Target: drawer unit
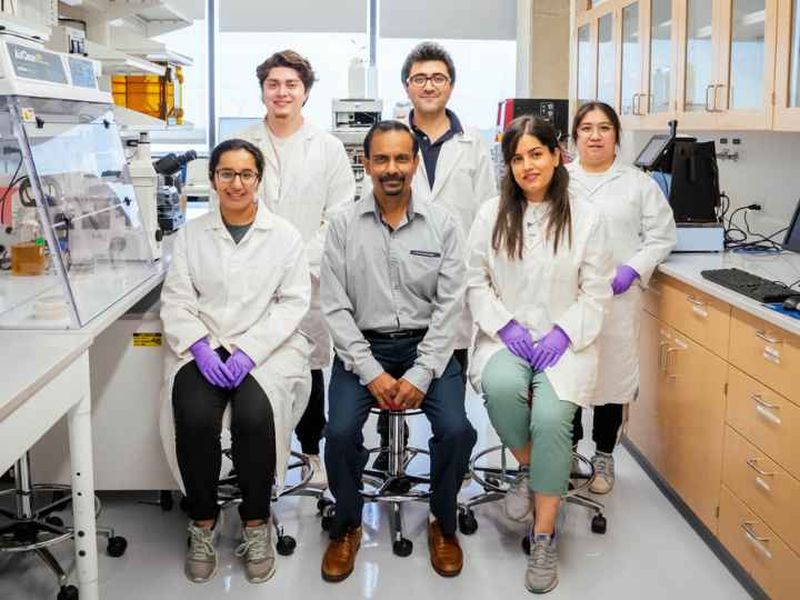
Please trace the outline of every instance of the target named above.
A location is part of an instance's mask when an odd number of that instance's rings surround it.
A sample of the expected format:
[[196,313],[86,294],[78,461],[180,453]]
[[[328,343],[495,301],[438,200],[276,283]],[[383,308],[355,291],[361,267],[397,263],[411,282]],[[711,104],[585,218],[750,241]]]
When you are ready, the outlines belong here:
[[723,358],[727,358],[728,352],[730,321],[730,306],[724,302],[676,280],[663,278],[660,288],[661,295],[660,318],[679,331]]
[[721,542],[741,565],[759,584],[769,595],[772,600],[797,600],[800,583],[800,557],[796,554],[740,500],[723,484],[720,497],[719,536]]
[[723,483],[780,537],[793,550],[800,553],[800,482],[792,477],[783,469],[730,427],[726,427],[722,479]]
[[726,422],[796,478],[800,479],[800,408],[734,367],[730,367],[726,415]]
[[741,370],[780,393],[794,403],[800,405],[800,338],[735,308],[731,320],[730,335],[730,361]]

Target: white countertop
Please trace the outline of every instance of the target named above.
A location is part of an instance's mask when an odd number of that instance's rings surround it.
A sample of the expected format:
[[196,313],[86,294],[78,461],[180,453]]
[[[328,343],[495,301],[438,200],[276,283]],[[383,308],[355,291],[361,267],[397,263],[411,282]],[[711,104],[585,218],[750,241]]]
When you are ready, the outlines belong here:
[[736,267],[767,279],[783,282],[788,285],[800,279],[800,253],[784,252],[777,254],[760,254],[756,255],[741,253],[726,252],[724,253],[683,253],[673,254],[659,266],[659,271],[720,299],[725,302],[794,334],[800,335],[800,319],[795,319],[779,313],[750,298],[704,279],[700,273],[704,270]]
[[88,335],[55,335],[50,332],[40,332],[0,331],[0,364],[4,365],[3,375],[0,379],[0,421],[4,418],[56,376],[92,344],[92,337]]

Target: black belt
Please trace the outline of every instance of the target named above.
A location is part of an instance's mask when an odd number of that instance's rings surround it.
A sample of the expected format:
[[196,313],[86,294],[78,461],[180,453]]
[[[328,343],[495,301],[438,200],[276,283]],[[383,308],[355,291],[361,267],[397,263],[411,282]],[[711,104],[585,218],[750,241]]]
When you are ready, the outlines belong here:
[[374,330],[364,330],[362,333],[366,339],[385,340],[396,340],[423,337],[428,331],[427,327],[422,329],[414,329],[391,331],[387,332]]

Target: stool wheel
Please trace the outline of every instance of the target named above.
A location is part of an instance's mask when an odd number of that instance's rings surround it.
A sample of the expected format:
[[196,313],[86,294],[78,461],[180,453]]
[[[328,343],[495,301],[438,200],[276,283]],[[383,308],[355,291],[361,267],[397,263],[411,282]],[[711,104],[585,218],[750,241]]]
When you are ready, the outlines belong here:
[[44,520],[46,524],[52,525],[56,527],[63,527],[64,523],[62,519],[58,516],[54,515],[49,515]]
[[460,532],[465,535],[472,535],[478,530],[478,523],[472,510],[469,509],[463,512],[459,512],[458,517],[458,524]]
[[316,506],[319,513],[325,515],[327,511],[327,508],[333,506],[334,503],[329,499],[324,497],[320,497],[317,502]]
[[591,525],[591,531],[598,534],[605,534],[607,527],[607,521],[605,517],[601,514],[597,514],[592,518]]
[[412,554],[413,548],[413,544],[411,540],[405,538],[401,538],[393,543],[393,553],[398,556],[402,557],[406,557]]
[[116,558],[123,556],[127,548],[127,540],[121,536],[109,537],[106,551],[107,551],[108,556]]
[[333,515],[326,515],[321,518],[321,527],[323,531],[330,531],[333,523]]
[[294,538],[287,535],[285,535],[278,538],[276,545],[276,549],[278,553],[282,556],[288,556],[293,554],[296,547],[296,542]]
[[74,585],[69,585],[61,588],[57,596],[57,600],[78,600],[79,596],[78,590]]

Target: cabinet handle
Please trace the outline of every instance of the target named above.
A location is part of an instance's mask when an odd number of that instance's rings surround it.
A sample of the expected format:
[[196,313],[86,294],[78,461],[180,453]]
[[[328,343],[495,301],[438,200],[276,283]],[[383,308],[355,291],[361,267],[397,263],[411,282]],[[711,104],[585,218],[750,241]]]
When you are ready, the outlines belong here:
[[686,350],[687,346],[677,339],[674,339],[677,345],[672,347],[668,347],[665,352],[665,356],[664,371],[665,375],[671,379],[674,379],[678,376],[669,372],[670,360],[669,358],[671,353]]
[[782,340],[777,338],[771,337],[766,331],[762,330],[757,330],[755,333],[756,336],[762,340],[770,344],[783,344]]
[[709,92],[715,89],[715,88],[714,84],[708,84],[706,88],[706,93],[705,110],[708,112],[714,112],[714,109],[713,104],[710,109],[709,107]]
[[745,521],[740,524],[740,526],[749,542],[761,552],[766,558],[770,559],[772,558],[772,554],[770,550],[763,545],[770,542],[770,538],[764,537],[760,537],[752,530],[752,526],[757,522]]
[[767,477],[772,477],[777,474],[773,472],[767,472],[763,470],[759,467],[757,463],[758,459],[754,458],[750,458],[746,460],[747,465],[757,473],[762,476]]
[[717,92],[717,88],[726,88],[725,84],[718,84],[714,85],[714,93],[713,97],[714,101],[713,106],[713,111],[716,112],[724,112],[725,108],[718,108],[717,103],[717,99],[718,97]]
[[705,309],[706,303],[692,295],[688,295],[686,299],[692,306],[692,311],[699,316],[703,318],[707,318],[709,313]]
[[776,410],[780,409],[780,406],[769,403],[763,400],[759,394],[754,394],[750,396],[755,402],[755,410],[762,416],[768,420],[778,425],[782,425],[782,420],[776,415],[771,412],[771,410]]
[[632,115],[637,115],[639,114],[637,110],[637,100],[640,95],[639,93],[634,93],[632,96],[631,111]]

